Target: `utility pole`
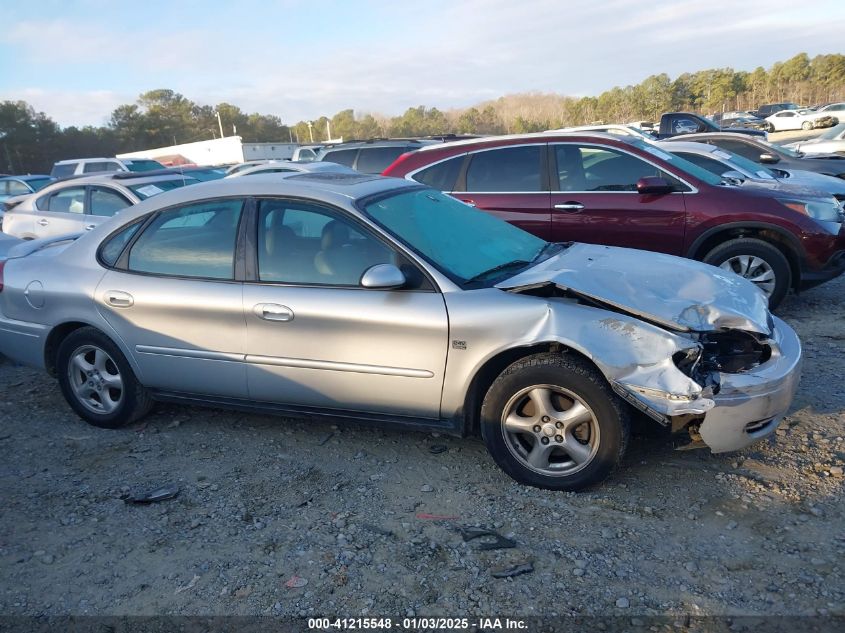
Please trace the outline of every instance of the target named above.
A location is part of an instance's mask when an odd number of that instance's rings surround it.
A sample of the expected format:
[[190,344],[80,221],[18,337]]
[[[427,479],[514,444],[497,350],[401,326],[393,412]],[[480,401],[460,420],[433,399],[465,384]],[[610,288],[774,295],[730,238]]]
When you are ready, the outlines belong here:
[[306,122],[309,130],[310,139],[311,143],[314,143],[313,131],[312,128],[313,122],[309,120],[309,121]]
[[219,111],[215,111],[216,116],[218,121],[221,138],[225,137],[224,136],[222,122]]
[[329,119],[326,120],[327,130],[327,140],[330,142],[332,138]]

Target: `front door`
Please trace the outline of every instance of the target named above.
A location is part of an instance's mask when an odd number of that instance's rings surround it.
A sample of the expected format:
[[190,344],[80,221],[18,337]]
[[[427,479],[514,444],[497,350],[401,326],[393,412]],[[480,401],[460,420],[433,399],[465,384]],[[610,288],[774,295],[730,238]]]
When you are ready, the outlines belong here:
[[[254,400],[290,404],[305,407],[438,418],[448,342],[448,321],[443,297],[414,266],[360,224],[342,212],[306,202],[270,199],[258,202],[256,280],[244,285],[244,310],[247,326],[247,368],[250,397]],[[399,264],[409,281],[405,288],[394,290],[364,289],[360,284],[362,274],[378,263]]]
[[[145,386],[173,392],[243,398],[247,396],[245,364],[245,325],[242,301],[242,282],[235,281],[234,270],[236,237],[243,204],[242,199],[227,199],[192,204],[163,211],[137,236],[99,283],[95,296],[99,309],[136,362],[141,374],[139,378]],[[117,242],[114,250],[107,241],[101,255],[106,260],[131,238],[118,233],[112,239]]]
[[648,176],[664,178],[681,190],[683,183],[654,165],[633,154],[614,148],[583,143],[560,143],[550,145],[552,226],[552,241],[572,241],[644,249],[678,255],[682,254],[685,228],[685,211],[684,194],[679,192],[658,195],[637,193],[636,184],[639,179]]

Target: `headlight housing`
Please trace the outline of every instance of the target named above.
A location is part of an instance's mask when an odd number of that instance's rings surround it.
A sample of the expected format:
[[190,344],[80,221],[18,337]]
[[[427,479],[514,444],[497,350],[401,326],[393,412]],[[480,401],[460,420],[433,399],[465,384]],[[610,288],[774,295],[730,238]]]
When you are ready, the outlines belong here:
[[825,200],[805,201],[807,200],[788,200],[782,201],[782,204],[794,211],[798,212],[820,221],[826,222],[843,223],[843,210],[839,203],[833,197]]

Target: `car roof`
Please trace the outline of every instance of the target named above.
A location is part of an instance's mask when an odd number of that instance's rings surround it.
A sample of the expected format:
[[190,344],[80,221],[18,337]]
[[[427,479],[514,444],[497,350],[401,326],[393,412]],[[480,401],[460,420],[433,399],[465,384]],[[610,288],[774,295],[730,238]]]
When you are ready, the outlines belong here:
[[706,143],[700,143],[688,141],[677,141],[670,144],[664,144],[664,142],[657,143],[658,146],[662,146],[667,148],[667,151],[688,151],[702,153],[713,153],[717,151],[724,151],[717,147]]
[[519,140],[548,142],[552,140],[563,140],[596,139],[613,143],[625,143],[629,144],[640,139],[633,137],[629,138],[597,131],[583,131],[581,132],[546,132],[492,136],[453,141],[426,146],[417,151],[421,153],[443,149],[466,146],[467,147],[474,146],[479,147],[516,144]]
[[720,131],[722,132],[712,132],[688,134],[683,135],[683,141],[676,141],[675,139],[681,137],[674,137],[666,139],[665,141],[674,143],[683,142],[688,142],[687,139],[698,139],[717,138],[739,140],[749,142],[759,142],[758,140],[748,135],[734,132]]
[[21,181],[36,180],[47,178],[53,178],[47,174],[28,174],[26,175],[14,175],[4,176],[0,177],[0,180],[17,180]]
[[413,139],[409,138],[405,139],[381,139],[359,140],[353,140],[332,144],[326,144],[321,148],[325,152],[340,149],[350,149],[362,147],[386,147],[403,146],[411,144],[417,144],[423,146],[435,145],[439,146],[444,144],[436,140],[430,139]]
[[167,191],[145,200],[130,209],[121,212],[121,218],[133,219],[156,209],[210,199],[229,197],[281,197],[304,198],[335,206],[348,206],[349,202],[373,195],[406,189],[416,189],[424,186],[404,179],[357,173],[319,172],[318,173],[260,174],[247,178],[227,178],[204,182]]
[[118,158],[112,157],[87,157],[85,158],[66,159],[57,161],[53,164],[57,165],[80,162],[85,161],[115,161],[120,162],[123,160]]

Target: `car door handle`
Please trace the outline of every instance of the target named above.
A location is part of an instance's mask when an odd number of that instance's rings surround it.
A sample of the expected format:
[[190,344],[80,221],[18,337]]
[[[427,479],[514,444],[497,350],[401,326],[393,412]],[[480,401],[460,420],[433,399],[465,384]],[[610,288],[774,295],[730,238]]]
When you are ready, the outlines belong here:
[[573,201],[553,205],[555,209],[560,210],[571,212],[579,212],[585,208],[583,204]]
[[134,306],[134,298],[129,293],[115,290],[106,291],[105,299],[108,304],[114,307],[120,307],[122,308]]
[[271,303],[259,303],[254,306],[253,311],[255,315],[262,319],[266,320],[284,322],[288,322],[294,320],[294,312],[288,307],[283,305]]
[[41,219],[36,222],[41,226],[47,226],[49,223],[49,221],[45,219]]
[[97,226],[94,224],[90,224],[85,226],[85,230],[88,231],[92,230]]

